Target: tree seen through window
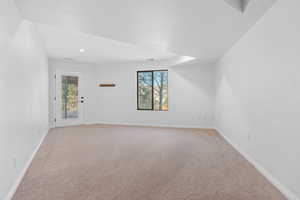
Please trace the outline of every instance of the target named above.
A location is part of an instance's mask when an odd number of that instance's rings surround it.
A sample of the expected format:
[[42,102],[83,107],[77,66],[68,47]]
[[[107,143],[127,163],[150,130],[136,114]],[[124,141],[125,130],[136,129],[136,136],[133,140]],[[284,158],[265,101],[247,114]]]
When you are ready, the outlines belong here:
[[137,75],[138,91],[138,98],[137,96],[138,102],[138,110],[148,110],[167,111],[168,109],[168,71],[166,70],[155,70],[153,71],[138,71]]

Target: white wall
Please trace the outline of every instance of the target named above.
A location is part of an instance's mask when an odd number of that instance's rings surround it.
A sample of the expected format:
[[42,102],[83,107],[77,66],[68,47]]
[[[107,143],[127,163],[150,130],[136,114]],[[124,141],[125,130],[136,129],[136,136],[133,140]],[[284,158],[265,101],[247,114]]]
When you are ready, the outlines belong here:
[[[150,125],[173,126],[201,127],[205,128],[210,127],[214,127],[213,110],[215,94],[214,67],[210,65],[190,64],[174,67],[169,67],[169,107],[169,111],[137,111],[136,90],[136,71],[144,69],[167,69],[168,67],[159,67],[146,66],[150,64],[139,63],[123,64],[88,64],[55,60],[50,60],[51,71],[60,70],[82,72],[84,79],[84,95],[87,99],[85,105],[85,121],[88,123],[105,123],[128,124],[141,124]],[[96,85],[103,82],[112,82],[116,83],[116,88],[100,88]],[[49,118],[53,119],[53,115]],[[50,76],[53,80],[53,75]]]
[[37,145],[48,129],[48,70],[47,59],[34,28],[31,23],[22,20],[12,0],[1,0],[0,5],[0,53],[1,57],[0,62],[0,90],[1,94],[0,103],[0,193],[0,199],[4,199],[9,193],[26,165]]
[[296,194],[300,197],[300,161],[299,157],[300,153],[300,128],[299,124],[300,108],[300,62],[299,58],[300,52],[300,11],[300,0],[280,0],[274,6],[221,60],[218,64],[217,75],[216,114],[216,124],[218,129],[227,137],[239,146],[253,158],[258,163],[263,167],[292,192]]

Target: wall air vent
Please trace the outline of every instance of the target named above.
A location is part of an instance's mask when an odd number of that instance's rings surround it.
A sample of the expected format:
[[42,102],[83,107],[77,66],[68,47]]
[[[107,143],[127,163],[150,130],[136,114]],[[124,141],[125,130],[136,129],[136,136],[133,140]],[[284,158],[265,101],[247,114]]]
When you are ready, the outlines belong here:
[[154,62],[156,60],[153,58],[150,58],[146,59],[146,61]]
[[68,61],[72,61],[73,59],[68,57],[64,57],[63,60]]

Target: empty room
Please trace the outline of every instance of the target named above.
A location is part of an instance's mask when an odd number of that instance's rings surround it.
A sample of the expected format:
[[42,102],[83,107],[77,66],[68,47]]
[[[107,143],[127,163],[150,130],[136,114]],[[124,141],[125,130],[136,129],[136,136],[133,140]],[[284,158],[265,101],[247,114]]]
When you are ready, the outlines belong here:
[[0,0],[0,200],[300,200],[300,128],[299,124],[300,106],[300,11],[300,1],[296,0]]

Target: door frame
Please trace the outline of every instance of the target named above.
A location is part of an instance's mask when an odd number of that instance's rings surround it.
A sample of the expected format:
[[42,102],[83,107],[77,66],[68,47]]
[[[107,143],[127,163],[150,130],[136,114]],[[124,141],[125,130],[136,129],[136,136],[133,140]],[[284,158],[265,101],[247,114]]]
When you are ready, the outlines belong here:
[[[85,102],[81,103],[82,91],[82,74],[81,72],[56,70],[54,76],[54,102],[53,106],[54,114],[54,127],[58,127],[73,126],[80,125],[84,124],[84,103]],[[60,115],[59,109],[60,103],[60,96],[61,78],[63,75],[68,76],[78,76],[78,118],[74,119],[70,119],[62,120],[59,115]]]

